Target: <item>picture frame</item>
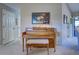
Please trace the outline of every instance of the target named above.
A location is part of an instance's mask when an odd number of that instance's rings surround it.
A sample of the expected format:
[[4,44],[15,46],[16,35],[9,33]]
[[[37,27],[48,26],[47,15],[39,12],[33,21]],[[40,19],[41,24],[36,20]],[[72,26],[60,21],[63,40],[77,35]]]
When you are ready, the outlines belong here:
[[32,15],[32,24],[49,24],[50,17],[50,13],[48,12],[33,12]]
[[64,13],[63,18],[63,22],[64,24],[68,24],[68,18]]

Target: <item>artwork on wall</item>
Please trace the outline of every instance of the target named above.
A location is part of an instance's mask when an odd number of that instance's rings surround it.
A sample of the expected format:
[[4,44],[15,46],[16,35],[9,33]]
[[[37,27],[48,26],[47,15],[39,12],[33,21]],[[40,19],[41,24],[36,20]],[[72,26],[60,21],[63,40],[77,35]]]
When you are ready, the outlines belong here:
[[64,13],[63,18],[63,23],[66,24],[68,23],[68,18]]
[[50,17],[50,13],[48,12],[34,12],[36,13],[32,13],[32,24],[49,24]]
[[73,19],[74,18],[70,17],[70,24],[73,24]]

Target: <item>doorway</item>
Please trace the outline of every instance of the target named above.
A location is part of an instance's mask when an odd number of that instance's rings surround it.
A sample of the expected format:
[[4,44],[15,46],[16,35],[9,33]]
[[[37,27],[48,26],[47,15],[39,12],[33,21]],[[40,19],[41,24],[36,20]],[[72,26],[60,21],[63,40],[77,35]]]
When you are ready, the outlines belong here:
[[78,37],[79,36],[78,32],[79,34],[79,16],[76,16],[74,19],[74,36]]
[[79,16],[75,16],[74,19],[74,36],[77,37],[77,44],[78,42],[77,46],[78,50],[79,48]]

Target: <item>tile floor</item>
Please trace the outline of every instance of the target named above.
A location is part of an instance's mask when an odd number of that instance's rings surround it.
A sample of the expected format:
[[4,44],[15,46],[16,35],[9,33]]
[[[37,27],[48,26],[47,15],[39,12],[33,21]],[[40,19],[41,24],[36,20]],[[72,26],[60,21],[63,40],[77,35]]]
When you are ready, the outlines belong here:
[[[0,46],[0,55],[26,55],[26,51],[24,52],[22,52],[22,45],[20,44],[22,44],[20,40],[16,41],[15,41],[6,45]],[[76,50],[76,49],[63,46],[57,46],[56,48],[56,52],[54,54],[53,49],[50,49],[50,55],[78,55],[79,54],[79,50]],[[47,49],[45,48],[32,48],[32,49],[29,53],[29,55],[47,55]],[[25,50],[26,50],[26,49],[25,48]]]

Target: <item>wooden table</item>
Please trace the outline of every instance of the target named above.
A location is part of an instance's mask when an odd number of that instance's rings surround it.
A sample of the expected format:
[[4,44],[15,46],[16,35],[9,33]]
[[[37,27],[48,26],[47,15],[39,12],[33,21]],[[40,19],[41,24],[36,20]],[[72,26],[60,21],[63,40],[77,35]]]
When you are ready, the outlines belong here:
[[[23,52],[24,50],[24,37],[25,39],[27,34],[28,38],[38,38],[42,39],[45,38],[49,40],[49,48],[54,48],[54,51],[56,51],[55,47],[56,49],[56,37],[55,32],[47,31],[48,32],[44,31],[26,31],[28,32],[23,32],[22,35],[22,42]],[[33,45],[34,47],[38,47],[39,48],[37,45]],[[43,47],[40,43],[41,48],[45,47],[44,46]]]

